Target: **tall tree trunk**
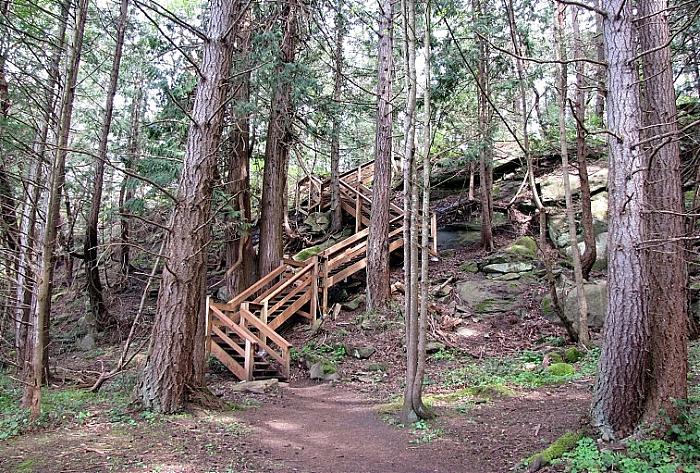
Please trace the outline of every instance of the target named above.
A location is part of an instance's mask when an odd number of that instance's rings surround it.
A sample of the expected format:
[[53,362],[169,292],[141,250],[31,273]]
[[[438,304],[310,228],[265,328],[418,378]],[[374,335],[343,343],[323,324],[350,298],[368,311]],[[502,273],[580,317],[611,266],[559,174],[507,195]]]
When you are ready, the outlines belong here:
[[[120,234],[119,243],[119,252],[120,272],[123,279],[123,287],[128,287],[129,283],[129,274],[131,269],[130,234],[130,220],[128,208],[129,203],[133,200],[135,193],[135,180],[128,175],[123,178],[120,188],[118,205],[119,209]],[[130,129],[127,150],[127,156],[125,164],[125,169],[130,172],[134,171],[139,155],[139,143],[141,112],[144,101],[144,93],[142,89],[143,79],[137,82],[137,87],[136,94],[132,101],[130,121]]]
[[[423,136],[423,149],[421,154],[423,171],[421,188],[422,192],[422,208],[420,214],[421,241],[420,268],[420,303],[417,339],[416,374],[413,383],[412,404],[417,416],[424,419],[433,416],[424,404],[422,398],[422,394],[426,365],[426,338],[428,322],[429,295],[428,291],[430,283],[429,277],[430,245],[429,239],[430,217],[430,173],[431,169],[430,152],[432,139],[431,128],[431,28],[431,17],[430,0],[426,0],[425,8],[424,29],[424,48],[425,80],[423,108],[424,113]],[[418,176],[416,176],[416,184],[418,181]],[[416,205],[415,209],[416,213],[418,209]]]
[[[607,93],[606,84],[606,68],[603,66],[598,66],[595,75],[597,83],[596,98],[595,103],[594,114],[598,119],[601,127],[603,128],[605,108],[605,102]],[[596,29],[596,54],[598,62],[604,63],[606,59],[603,31],[603,19],[601,15],[595,15]],[[602,7],[604,0],[597,0],[598,6]]]
[[402,0],[403,33],[404,37],[403,45],[406,87],[406,108],[405,112],[403,162],[403,205],[404,271],[405,301],[404,306],[406,355],[407,361],[403,405],[401,417],[405,423],[415,422],[418,418],[413,405],[413,387],[417,371],[418,339],[417,335],[418,323],[418,289],[414,283],[418,280],[416,270],[419,262],[414,260],[417,256],[417,243],[415,221],[417,209],[413,198],[417,201],[415,182],[415,149],[417,86],[416,63],[416,39],[415,4],[414,0]]
[[264,167],[260,224],[259,265],[260,278],[265,276],[279,265],[283,255],[283,228],[286,209],[286,179],[290,149],[293,141],[292,129],[294,117],[294,107],[292,97],[294,84],[292,78],[287,77],[295,60],[297,40],[297,24],[300,5],[294,0],[282,3],[283,35],[281,42],[279,62],[276,68],[277,82],[272,100],[270,118],[268,125]]
[[60,7],[60,12],[56,36],[58,40],[48,67],[49,76],[45,90],[45,98],[39,128],[36,132],[32,149],[33,159],[29,169],[22,213],[20,219],[20,235],[17,278],[17,308],[15,312],[15,337],[16,359],[21,372],[31,361],[32,341],[31,340],[30,321],[37,277],[34,270],[38,265],[35,248],[38,240],[36,229],[38,208],[46,174],[44,162],[46,152],[49,128],[55,115],[58,96],[57,87],[60,73],[59,68],[64,49],[69,10],[68,1],[62,1]]
[[343,75],[344,56],[343,43],[346,29],[343,11],[343,1],[338,1],[336,6],[337,10],[335,21],[335,52],[334,89],[333,99],[335,106],[332,121],[331,164],[331,210],[332,214],[331,227],[332,232],[338,232],[343,226],[342,210],[339,179],[340,155],[341,113],[341,105],[343,84],[344,80]]
[[391,0],[380,0],[379,5],[380,20],[378,54],[378,80],[377,93],[378,97],[376,127],[374,179],[372,187],[372,207],[368,240],[367,261],[367,305],[369,310],[376,310],[385,306],[390,298],[389,243],[388,237],[390,215],[389,211],[392,162],[392,108],[393,44],[393,13]]
[[588,310],[584,287],[584,281],[582,271],[581,257],[579,252],[577,230],[571,190],[568,156],[567,131],[566,127],[567,91],[568,87],[566,58],[566,46],[564,42],[564,33],[566,21],[566,6],[557,2],[555,16],[555,38],[557,59],[559,63],[558,85],[559,99],[559,111],[558,115],[560,148],[565,196],[568,229],[571,245],[574,273],[574,277],[578,307],[578,341],[585,346],[590,345],[590,338],[588,328]]
[[[239,73],[234,81],[233,122],[228,138],[229,157],[228,168],[228,192],[233,200],[232,207],[239,212],[235,224],[231,223],[227,226],[226,264],[228,268],[226,281],[229,294],[234,295],[253,284],[256,278],[257,267],[255,253],[251,236],[252,214],[250,195],[250,158],[251,154],[250,131],[250,115],[248,111],[250,99],[250,85],[251,75],[250,70],[251,26],[249,9],[240,13],[242,25],[238,28],[236,43],[236,53],[238,62],[234,67]],[[236,2],[239,9],[243,7],[243,2]]]
[[643,152],[648,170],[646,185],[646,234],[648,241],[644,247],[648,263],[646,275],[649,324],[651,328],[651,359],[644,419],[649,422],[662,421],[666,415],[672,424],[678,420],[679,410],[675,401],[687,399],[687,281],[683,239],[685,233],[680,154],[677,136],[677,113],[675,99],[674,76],[671,64],[667,0],[641,0],[636,3],[641,20],[638,25],[640,46],[642,51],[643,129]]
[[619,438],[630,434],[636,427],[643,412],[648,381],[647,374],[649,367],[649,326],[644,298],[648,275],[643,255],[639,248],[644,236],[643,212],[647,208],[644,187],[647,175],[645,162],[639,148],[641,122],[640,124],[639,79],[635,62],[636,44],[634,4],[625,0],[603,0],[603,9],[608,13],[603,20],[603,30],[608,67],[607,84],[607,116],[608,128],[612,134],[608,139],[610,169],[608,178],[609,208],[608,304],[603,334],[603,343],[598,376],[593,398],[592,419],[605,438]]
[[47,362],[45,355],[46,343],[48,336],[48,324],[51,304],[52,284],[61,199],[65,178],[65,166],[77,79],[81,56],[84,30],[89,0],[80,0],[76,6],[76,21],[69,60],[66,67],[64,92],[60,109],[61,114],[56,135],[57,143],[49,189],[49,201],[46,219],[46,229],[42,245],[41,268],[36,288],[37,296],[36,307],[32,315],[33,337],[33,348],[31,368],[26,370],[23,404],[31,409],[31,418],[36,419],[40,413],[41,389]]
[[189,129],[177,203],[173,211],[165,254],[166,266],[163,272],[149,351],[140,386],[140,396],[145,406],[158,412],[171,413],[183,408],[188,390],[198,388],[201,383],[203,360],[204,290],[207,249],[210,237],[211,200],[216,161],[221,136],[224,106],[228,91],[227,81],[230,72],[233,43],[231,32],[235,25],[235,3],[227,0],[211,0],[210,5],[210,16],[200,69],[201,73],[191,116],[193,122]]
[[529,114],[527,106],[527,87],[524,63],[520,40],[518,34],[515,19],[514,9],[512,0],[503,0],[507,13],[511,39],[515,56],[515,60],[519,87],[522,118],[522,147],[524,151],[529,179],[529,184],[532,195],[532,199],[540,215],[541,228],[540,229],[540,242],[544,244],[546,237],[546,225],[541,224],[546,222],[546,211],[539,196],[539,192],[536,185],[536,179],[533,159],[529,144],[528,122]]
[[[597,258],[595,235],[591,205],[591,195],[587,165],[587,155],[585,123],[585,100],[586,94],[585,61],[577,61],[576,66],[576,90],[574,111],[576,118],[576,144],[581,196],[581,217],[585,247],[581,258],[582,274],[585,279],[589,278],[590,272]],[[574,7],[573,18],[574,48],[574,57],[579,58],[586,57],[579,28],[579,9]]]
[[107,150],[112,120],[114,101],[118,83],[125,32],[128,18],[128,8],[129,0],[121,0],[119,16],[116,25],[116,40],[109,84],[105,101],[105,109],[101,128],[97,153],[94,165],[94,183],[91,204],[86,223],[86,230],[84,244],[84,260],[87,288],[90,303],[90,307],[95,324],[95,329],[100,332],[107,328],[109,321],[108,311],[104,303],[98,263],[98,223],[102,197],[105,163],[107,159]]
[[[481,245],[486,251],[490,252],[494,250],[493,233],[492,177],[492,141],[491,120],[492,114],[488,95],[490,90],[489,63],[489,47],[484,37],[480,34],[477,40],[479,57],[477,71],[477,79],[480,83],[478,99],[478,110],[479,132],[480,137],[479,150],[480,195],[481,213]],[[483,9],[483,0],[474,0],[474,11],[477,25],[482,23]]]

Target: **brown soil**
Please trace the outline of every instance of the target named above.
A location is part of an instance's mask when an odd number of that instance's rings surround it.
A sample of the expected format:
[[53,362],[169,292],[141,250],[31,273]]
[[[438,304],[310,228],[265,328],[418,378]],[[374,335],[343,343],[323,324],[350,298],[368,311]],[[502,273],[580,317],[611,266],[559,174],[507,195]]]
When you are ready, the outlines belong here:
[[306,473],[424,473],[434,472],[499,473],[509,471],[529,455],[544,448],[567,430],[578,429],[581,417],[586,411],[589,400],[588,389],[578,384],[526,392],[519,396],[477,405],[464,416],[447,409],[439,410],[438,424],[443,432],[439,438],[423,444],[415,444],[416,439],[409,429],[393,426],[381,419],[377,412],[378,402],[343,385],[322,384],[292,387],[283,390],[281,402],[243,413],[241,419],[252,427],[255,433],[245,439],[249,453],[263,447],[271,459],[285,466],[262,471],[284,471]]

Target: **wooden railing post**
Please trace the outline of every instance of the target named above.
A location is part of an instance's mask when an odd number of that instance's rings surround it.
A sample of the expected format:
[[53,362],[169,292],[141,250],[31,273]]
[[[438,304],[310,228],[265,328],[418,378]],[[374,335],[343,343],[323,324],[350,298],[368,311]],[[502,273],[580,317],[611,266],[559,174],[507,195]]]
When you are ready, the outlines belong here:
[[254,361],[255,353],[251,341],[246,339],[245,344],[245,349],[244,366],[246,377],[246,381],[250,381],[253,380]]
[[438,248],[437,221],[437,217],[435,213],[432,213],[431,218],[431,226],[432,242],[432,246],[433,252],[437,257],[438,255]]
[[329,272],[330,258],[325,258],[322,269],[322,315],[325,317],[328,313],[328,300],[329,296],[328,291]]
[[205,328],[205,361],[209,358],[211,351],[211,343],[212,321],[210,311],[210,296],[208,295],[206,296],[205,319],[206,323]]
[[356,222],[355,223],[355,234],[362,230],[362,217],[363,219],[362,210],[362,203],[360,194],[359,189],[355,197],[355,218]]
[[312,260],[313,268],[311,278],[311,285],[310,289],[311,293],[310,308],[310,314],[312,323],[316,321],[317,317],[318,293],[318,282],[319,272],[318,268],[319,260],[318,255],[313,255]]

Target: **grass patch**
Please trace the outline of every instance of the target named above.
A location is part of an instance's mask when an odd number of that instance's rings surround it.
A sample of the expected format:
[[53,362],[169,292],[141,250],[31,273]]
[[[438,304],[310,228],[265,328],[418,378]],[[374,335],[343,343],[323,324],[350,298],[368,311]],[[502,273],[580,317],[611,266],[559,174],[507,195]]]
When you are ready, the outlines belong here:
[[442,377],[442,385],[449,388],[462,387],[476,388],[486,386],[499,386],[533,388],[549,385],[558,384],[577,379],[594,375],[596,371],[599,354],[599,349],[594,349],[584,355],[577,354],[580,359],[577,363],[565,363],[561,361],[565,355],[569,360],[575,357],[573,352],[566,351],[563,355],[551,356],[554,362],[545,368],[543,362],[545,355],[537,352],[525,351],[516,357],[508,358],[492,358],[476,361],[467,361],[458,368],[445,372]]
[[82,424],[87,422],[98,413],[106,411],[108,419],[113,422],[135,422],[129,413],[129,397],[124,389],[124,383],[114,383],[96,395],[84,389],[69,388],[60,390],[43,388],[41,402],[41,414],[36,421],[30,422],[28,409],[20,407],[22,392],[21,388],[5,373],[0,372],[0,441],[19,435],[32,427],[49,427],[73,422]]

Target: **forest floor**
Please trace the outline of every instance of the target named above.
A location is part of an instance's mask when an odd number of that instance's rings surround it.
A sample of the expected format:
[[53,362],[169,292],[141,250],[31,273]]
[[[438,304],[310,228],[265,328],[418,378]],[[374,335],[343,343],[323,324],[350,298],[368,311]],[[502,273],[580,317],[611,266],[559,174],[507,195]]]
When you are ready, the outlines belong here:
[[[599,349],[582,354],[566,344],[564,329],[543,317],[540,301],[547,288],[534,273],[517,281],[494,279],[466,267],[487,256],[476,244],[468,244],[445,252],[430,265],[432,301],[429,334],[430,347],[425,382],[425,401],[436,414],[434,419],[403,425],[399,420],[405,361],[401,289],[393,293],[394,305],[382,313],[367,312],[361,295],[362,280],[352,280],[334,297],[346,303],[336,318],[327,317],[315,331],[301,322],[283,334],[294,346],[291,379],[264,390],[247,391],[216,361],[209,362],[208,388],[226,403],[227,410],[208,410],[195,406],[176,416],[163,416],[141,410],[132,400],[143,355],[137,357],[133,368],[107,383],[97,395],[84,389],[101,372],[111,368],[122,347],[104,339],[96,347],[79,349],[78,338],[70,338],[83,307],[79,281],[72,290],[58,290],[54,333],[63,334],[52,341],[54,385],[44,393],[44,414],[35,424],[28,424],[26,412],[18,408],[19,384],[0,370],[0,472],[221,472],[390,473],[501,473],[527,470],[523,462],[568,432],[585,430]],[[135,281],[127,292],[110,295],[111,310],[128,323],[138,307],[142,282]],[[505,248],[523,233],[515,227],[506,226],[496,234],[497,247]],[[151,290],[145,308],[146,324],[138,330],[145,339],[155,308],[156,291]],[[331,381],[311,381],[308,365],[321,360]],[[492,299],[470,304],[463,299],[486,289]],[[403,280],[400,268],[392,274],[394,284]],[[548,466],[539,471],[562,471],[562,467]],[[550,370],[556,365],[566,365],[563,373]],[[353,356],[357,347],[367,352],[361,357]]]
[[[261,393],[244,392],[232,376],[214,362],[209,377],[209,388],[227,403],[228,411],[212,411],[193,408],[177,416],[163,416],[141,411],[131,400],[137,375],[130,371],[94,395],[68,382],[46,392],[46,414],[37,427],[27,429],[25,413],[6,409],[17,400],[18,388],[4,377],[0,388],[0,407],[10,414],[0,422],[0,439],[21,431],[21,435],[0,442],[0,472],[195,472],[422,473],[434,472],[499,473],[523,469],[523,460],[546,447],[567,431],[578,431],[585,422],[597,356],[597,349],[574,362],[575,371],[555,376],[545,369],[552,353],[565,351],[562,329],[543,318],[538,303],[541,283],[522,286],[517,309],[471,317],[457,325],[468,326],[468,336],[458,336],[450,325],[455,310],[452,296],[443,297],[434,304],[435,323],[431,327],[431,340],[440,342],[429,356],[425,390],[426,401],[437,415],[434,419],[403,426],[398,420],[403,378],[403,329],[401,312],[396,307],[380,314],[369,314],[360,307],[341,311],[336,320],[326,320],[315,334],[301,323],[285,335],[297,346],[291,379]],[[102,369],[118,356],[119,346],[101,346],[87,353],[64,350],[56,359],[62,373],[69,373],[68,379]],[[452,277],[468,284],[482,276],[459,271],[458,264],[479,257],[478,250],[459,250],[433,264],[431,272],[438,282]],[[329,382],[310,381],[306,365],[308,359],[321,359],[337,372],[337,380]],[[374,351],[367,360],[348,356],[353,347],[371,347]]]

